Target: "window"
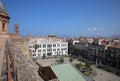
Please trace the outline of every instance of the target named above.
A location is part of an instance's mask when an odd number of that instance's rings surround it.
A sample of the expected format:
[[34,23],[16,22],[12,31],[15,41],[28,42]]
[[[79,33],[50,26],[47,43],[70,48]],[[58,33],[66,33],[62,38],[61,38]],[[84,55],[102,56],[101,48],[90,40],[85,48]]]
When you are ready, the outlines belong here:
[[5,30],[5,23],[2,23],[2,30]]
[[64,47],[68,45],[67,44],[63,44],[60,46]]
[[53,50],[51,49],[47,49],[48,52]]
[[116,53],[120,53],[120,50],[116,50]]
[[53,46],[51,45],[53,44],[48,44],[47,46],[48,48]]
[[41,48],[41,45],[38,45],[38,48]]
[[34,45],[33,48],[35,47]]
[[53,47],[56,47],[56,44],[53,44]]
[[60,51],[60,49],[57,49],[57,51]]
[[33,52],[35,52],[34,49]]
[[41,52],[41,50],[38,50],[38,52]]
[[56,51],[56,49],[53,49],[53,51]]
[[33,56],[36,56],[36,54],[33,54]]
[[32,48],[32,46],[29,46],[29,48]]
[[43,49],[43,52],[46,52],[46,49]]
[[43,48],[46,48],[46,44],[43,44]]
[[60,44],[57,44],[57,47],[60,47]]
[[69,52],[66,51],[65,53],[67,54]]
[[51,53],[47,53],[48,56],[51,56],[53,54]]
[[39,45],[36,46],[39,48]]
[[111,57],[114,57],[114,55],[115,54],[111,53]]
[[39,57],[41,54],[38,54]]
[[64,50],[67,50],[67,48],[61,48],[62,52]]
[[18,29],[18,27],[15,28]]
[[43,56],[46,56],[46,53],[43,53]]

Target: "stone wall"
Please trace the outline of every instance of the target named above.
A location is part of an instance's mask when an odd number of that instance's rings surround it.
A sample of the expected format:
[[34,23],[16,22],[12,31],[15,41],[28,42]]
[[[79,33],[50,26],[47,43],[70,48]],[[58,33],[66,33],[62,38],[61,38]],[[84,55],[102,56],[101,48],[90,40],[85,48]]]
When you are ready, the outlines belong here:
[[11,39],[11,42],[19,49],[20,49],[27,58],[30,59],[33,57],[31,55],[30,57],[30,52],[28,46],[29,39],[25,38],[21,38],[17,39]]
[[6,50],[7,48],[8,52],[10,55],[11,60],[12,64],[11,66],[15,66],[13,68],[14,72],[13,74],[15,76],[13,77],[14,81],[38,81],[38,74],[37,69],[27,58],[23,53],[21,50],[20,50],[9,41],[11,40],[8,40],[6,44],[7,45]]

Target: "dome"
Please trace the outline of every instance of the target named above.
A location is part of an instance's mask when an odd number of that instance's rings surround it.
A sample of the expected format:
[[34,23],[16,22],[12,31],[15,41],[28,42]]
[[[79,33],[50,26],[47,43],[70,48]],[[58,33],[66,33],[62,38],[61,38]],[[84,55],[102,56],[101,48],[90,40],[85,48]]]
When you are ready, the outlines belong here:
[[0,17],[4,17],[10,19],[10,18],[5,7],[1,1],[0,2]]
[[2,12],[7,13],[7,12],[2,2],[0,0],[0,12]]

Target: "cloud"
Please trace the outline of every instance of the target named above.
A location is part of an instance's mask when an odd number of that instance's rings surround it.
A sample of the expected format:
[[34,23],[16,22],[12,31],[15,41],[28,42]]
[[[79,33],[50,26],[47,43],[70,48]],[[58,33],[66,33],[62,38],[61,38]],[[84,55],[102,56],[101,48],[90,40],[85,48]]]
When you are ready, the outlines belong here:
[[93,27],[95,28],[88,28],[88,31],[104,31],[104,28],[99,28]]
[[88,31],[97,31],[97,28],[88,28]]

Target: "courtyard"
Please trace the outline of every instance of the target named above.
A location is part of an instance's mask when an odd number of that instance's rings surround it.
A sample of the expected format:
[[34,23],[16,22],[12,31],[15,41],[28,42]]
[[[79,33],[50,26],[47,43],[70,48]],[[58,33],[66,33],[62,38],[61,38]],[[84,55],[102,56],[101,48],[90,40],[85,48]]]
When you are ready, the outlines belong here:
[[[92,71],[95,71],[96,75],[92,75],[92,78],[90,75],[91,79],[93,79],[95,81],[120,81],[120,76],[117,75],[110,72],[108,72],[104,70],[98,68],[97,69],[95,65],[93,65],[90,67],[94,70]],[[57,64],[56,60],[60,59],[58,58],[50,58],[48,59],[40,59],[36,60],[37,63],[44,67],[47,66],[49,66]],[[64,63],[65,63],[79,64],[80,63],[84,65],[86,63],[76,60],[78,59],[73,59],[73,62],[71,62],[69,61],[69,57],[64,57],[63,60],[64,58]]]

